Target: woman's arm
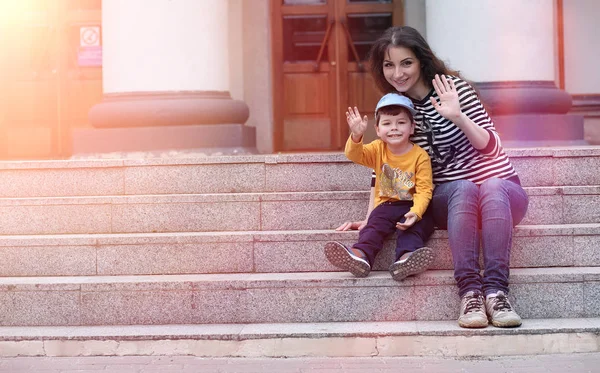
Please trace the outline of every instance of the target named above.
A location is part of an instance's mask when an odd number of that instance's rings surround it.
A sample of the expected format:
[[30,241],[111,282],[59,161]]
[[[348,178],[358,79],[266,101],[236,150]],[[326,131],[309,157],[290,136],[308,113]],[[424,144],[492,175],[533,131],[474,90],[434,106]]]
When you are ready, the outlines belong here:
[[447,79],[445,75],[440,76],[436,75],[432,83],[435,90],[439,98],[439,102],[433,97],[431,97],[431,102],[440,115],[453,122],[467,137],[474,148],[480,150],[485,149],[489,145],[491,138],[490,132],[476,123],[461,110],[458,94],[453,80]]
[[480,150],[486,148],[489,143],[490,139],[490,133],[486,130],[478,125],[465,114],[466,113],[461,112],[459,118],[451,121],[464,132],[467,137],[474,148]]

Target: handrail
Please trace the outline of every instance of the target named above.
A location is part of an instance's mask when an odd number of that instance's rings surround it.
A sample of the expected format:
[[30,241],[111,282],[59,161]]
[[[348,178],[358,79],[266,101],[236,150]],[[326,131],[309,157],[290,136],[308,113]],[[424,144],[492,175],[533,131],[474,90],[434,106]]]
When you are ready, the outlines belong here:
[[324,49],[328,42],[329,37],[331,30],[332,27],[335,22],[334,20],[330,20],[329,24],[326,30],[326,32],[319,51],[318,54],[317,59],[314,65],[314,71],[318,71],[319,69],[320,61],[321,61]]

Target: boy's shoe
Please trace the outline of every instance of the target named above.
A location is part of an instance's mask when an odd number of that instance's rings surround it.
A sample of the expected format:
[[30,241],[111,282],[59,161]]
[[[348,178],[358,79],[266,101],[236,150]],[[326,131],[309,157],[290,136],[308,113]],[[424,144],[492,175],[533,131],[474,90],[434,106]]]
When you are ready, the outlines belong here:
[[494,326],[499,327],[517,327],[521,325],[522,321],[520,317],[512,308],[506,295],[503,291],[499,291],[494,294],[489,294],[486,298],[486,308],[489,319]]
[[488,324],[488,319],[485,308],[484,297],[480,291],[470,291],[462,297],[461,302],[460,317],[459,315],[458,322],[459,326],[466,328],[485,328]]
[[325,254],[330,263],[337,267],[350,272],[357,277],[366,277],[370,273],[371,267],[366,258],[366,256],[360,257],[354,254],[340,242],[332,241],[325,244]]
[[434,258],[433,249],[426,247],[422,247],[413,252],[404,254],[400,259],[392,264],[389,269],[393,279],[397,281],[400,281],[409,276],[420,273],[428,269],[433,262]]

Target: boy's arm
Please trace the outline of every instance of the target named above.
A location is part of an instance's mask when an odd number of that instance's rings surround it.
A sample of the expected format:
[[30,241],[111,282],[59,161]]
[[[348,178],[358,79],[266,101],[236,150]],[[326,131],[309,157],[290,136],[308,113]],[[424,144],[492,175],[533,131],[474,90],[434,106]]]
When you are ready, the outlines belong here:
[[376,166],[377,150],[375,146],[375,141],[369,144],[365,145],[363,144],[362,139],[358,142],[355,142],[351,135],[346,142],[345,150],[345,154],[347,158],[355,163],[363,165],[374,169]]
[[423,151],[418,157],[415,172],[415,192],[413,196],[413,206],[409,211],[416,213],[420,220],[425,212],[432,197],[433,190],[432,171],[431,162],[429,156]]

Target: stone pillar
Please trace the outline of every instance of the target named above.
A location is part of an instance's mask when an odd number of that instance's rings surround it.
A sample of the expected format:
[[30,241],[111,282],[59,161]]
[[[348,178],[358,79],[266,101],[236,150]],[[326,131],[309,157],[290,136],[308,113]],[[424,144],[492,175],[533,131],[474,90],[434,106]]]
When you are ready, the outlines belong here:
[[244,125],[249,115],[248,106],[242,101],[232,99],[229,92],[229,52],[228,1],[220,0],[126,0],[103,0],[102,7],[103,49],[103,101],[90,109],[89,118],[96,130],[83,130],[74,135],[74,153],[153,151],[189,149],[211,153],[219,153],[255,152],[255,129]]
[[579,115],[566,115],[572,104],[570,95],[556,86],[555,17],[555,1],[551,0],[452,0],[427,0],[426,9],[428,42],[438,56],[469,80],[475,82],[487,107],[491,113],[504,144],[508,146],[574,144],[583,143],[583,119]]
[[596,38],[597,28],[597,14],[600,14],[600,2],[593,0],[563,1],[564,39],[564,57],[565,89],[573,96],[573,113],[584,115],[584,132],[586,141],[591,144],[600,145],[600,76],[597,72],[600,59],[600,39]]

